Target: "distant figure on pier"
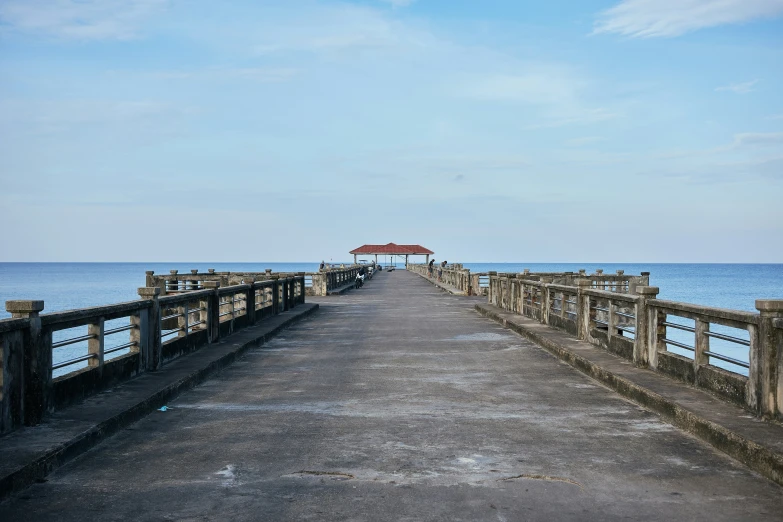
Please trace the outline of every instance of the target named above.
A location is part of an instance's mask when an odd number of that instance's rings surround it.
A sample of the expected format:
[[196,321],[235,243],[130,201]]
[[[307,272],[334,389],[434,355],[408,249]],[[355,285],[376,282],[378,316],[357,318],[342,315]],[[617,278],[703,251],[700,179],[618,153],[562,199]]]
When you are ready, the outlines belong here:
[[442,281],[442,275],[443,269],[446,265],[446,261],[444,259],[444,261],[440,263],[438,271],[438,281]]
[[322,259],[322,261],[319,267],[319,271],[323,271],[325,267],[325,263]]
[[435,261],[434,257],[429,263],[428,270],[428,274],[430,278],[433,276],[433,266]]

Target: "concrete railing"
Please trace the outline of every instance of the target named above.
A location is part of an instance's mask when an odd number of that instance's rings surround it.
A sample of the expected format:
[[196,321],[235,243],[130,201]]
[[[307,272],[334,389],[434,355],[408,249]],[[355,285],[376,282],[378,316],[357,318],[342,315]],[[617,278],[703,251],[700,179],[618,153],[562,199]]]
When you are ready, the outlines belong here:
[[439,265],[433,265],[431,275],[428,264],[416,264],[410,263],[407,267],[408,270],[430,279],[439,281],[456,289],[466,295],[484,295],[486,292],[486,285],[482,286],[482,282],[487,282],[478,280],[482,274],[471,274],[470,269],[464,269],[461,264],[454,264],[443,267]]
[[[756,300],[758,313],[729,310],[656,299],[659,288],[648,286],[631,286],[631,293],[595,289],[595,281],[575,278],[573,286],[554,283],[549,276],[537,281],[514,275],[491,274],[489,303],[567,332],[581,339],[620,355],[636,364],[682,380],[738,404],[759,415],[783,419],[783,304],[783,300]],[[673,347],[690,356],[672,352]],[[717,360],[729,368],[716,366]]]
[[189,273],[180,273],[176,270],[171,270],[169,274],[157,275],[152,271],[146,271],[146,287],[158,287],[162,296],[197,291],[205,288],[205,283],[212,282],[218,282],[223,287],[244,284],[250,281],[259,281],[268,280],[275,276],[303,276],[307,295],[315,296],[327,294],[353,284],[361,266],[369,269],[371,265],[355,265],[347,266],[343,265],[339,267],[332,267],[314,272],[280,273],[273,273],[271,269],[267,269],[263,272],[218,272],[210,268],[206,273],[193,270]]
[[[571,272],[535,272],[525,269],[522,273],[512,274],[493,272],[488,272],[488,276],[512,277],[532,281],[539,281],[570,286],[574,286],[577,279],[589,280],[591,288],[619,293],[632,293],[637,286],[649,286],[649,272],[643,272],[639,275],[626,275],[623,270],[618,270],[616,274],[604,274],[600,268],[594,274],[587,274],[585,270],[581,270],[577,273]],[[491,283],[488,292],[492,292]]]
[[[591,282],[591,288],[621,293],[632,293],[635,287],[649,285],[649,272],[643,272],[639,275],[626,275],[623,270],[618,270],[616,274],[604,274],[602,269],[598,269],[594,274],[587,274],[585,269],[578,272],[535,272],[526,269],[520,274],[504,274],[531,281],[545,281],[558,284],[573,286],[576,279],[585,279]],[[448,265],[442,268],[434,264],[431,273],[428,264],[408,264],[408,270],[433,280],[438,280],[439,270],[443,273],[439,281],[454,287],[467,295],[490,295],[492,292],[490,276],[499,274],[495,272],[472,273],[460,264]]]
[[372,265],[352,265],[347,267],[325,269],[318,272],[306,274],[310,277],[311,284],[308,288],[308,295],[319,296],[324,296],[332,292],[335,292],[354,284],[357,276],[361,267],[364,266],[368,277],[372,277],[374,273],[374,269]]
[[[46,414],[142,373],[159,369],[165,362],[204,346],[214,343],[238,330],[253,325],[269,316],[278,314],[305,302],[304,276],[283,277],[273,275],[267,280],[257,282],[248,277],[245,284],[223,288],[218,281],[202,282],[202,289],[163,297],[159,287],[139,288],[140,300],[112,305],[43,314],[44,301],[6,301],[6,309],[13,318],[0,321],[0,435],[25,425],[37,425]],[[75,350],[74,356],[54,363],[53,351],[66,348]]]

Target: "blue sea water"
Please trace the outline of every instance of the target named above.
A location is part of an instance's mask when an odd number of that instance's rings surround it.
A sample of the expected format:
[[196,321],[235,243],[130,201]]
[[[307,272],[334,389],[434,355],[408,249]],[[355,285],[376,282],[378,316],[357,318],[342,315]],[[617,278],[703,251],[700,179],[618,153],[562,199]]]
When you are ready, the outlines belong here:
[[[268,268],[276,272],[317,271],[319,262],[279,263],[0,263],[0,302],[16,299],[38,299],[46,301],[44,313],[137,300],[137,288],[145,285],[145,271],[152,270],[159,274],[166,274],[173,268],[185,273],[194,268],[204,272],[211,267],[219,271],[263,271]],[[535,263],[463,263],[474,272],[522,272],[526,267],[535,272],[577,271],[583,268],[592,273],[599,267],[609,274],[623,268],[626,274],[638,274],[643,271],[650,271],[650,284],[661,288],[658,298],[736,310],[755,311],[755,299],[770,298],[783,299],[783,264],[605,264],[587,263],[565,264]],[[71,359],[86,353],[86,345],[78,344],[55,350],[54,362]],[[726,345],[723,352],[733,357],[747,361],[747,349]],[[85,334],[80,331],[64,331],[55,333],[55,340]],[[128,342],[118,335],[107,341],[107,348]],[[55,376],[84,366],[75,365],[55,372]],[[670,336],[678,340],[689,341],[682,333],[673,332]],[[718,365],[743,373],[742,369],[718,363]],[[0,319],[11,317],[2,306]],[[106,327],[120,326],[125,319]],[[690,355],[673,347],[674,352]]]

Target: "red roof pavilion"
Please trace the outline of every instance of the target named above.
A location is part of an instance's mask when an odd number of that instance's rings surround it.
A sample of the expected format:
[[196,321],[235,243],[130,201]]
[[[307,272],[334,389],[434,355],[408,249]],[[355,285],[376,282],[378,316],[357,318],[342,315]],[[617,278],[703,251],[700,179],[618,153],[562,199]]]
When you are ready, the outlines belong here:
[[398,245],[394,243],[389,243],[385,245],[373,245],[367,244],[348,252],[354,255],[354,261],[356,261],[358,255],[375,255],[377,260],[377,255],[395,255],[406,256],[406,265],[407,263],[407,256],[412,255],[423,255],[427,256],[427,262],[434,252],[420,245]]

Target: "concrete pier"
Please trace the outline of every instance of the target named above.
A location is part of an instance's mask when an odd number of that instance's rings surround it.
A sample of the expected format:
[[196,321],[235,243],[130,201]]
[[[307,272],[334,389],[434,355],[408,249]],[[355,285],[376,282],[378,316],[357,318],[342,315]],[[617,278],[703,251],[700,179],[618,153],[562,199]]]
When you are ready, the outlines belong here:
[[318,312],[260,347],[248,349],[241,358],[218,375],[169,403],[167,412],[157,411],[0,505],[0,520],[170,519],[301,520],[782,520],[783,488],[561,362],[537,345],[473,311],[476,304],[487,300],[448,295],[414,273],[397,271],[380,274],[362,289],[337,297],[307,299],[320,305]]

